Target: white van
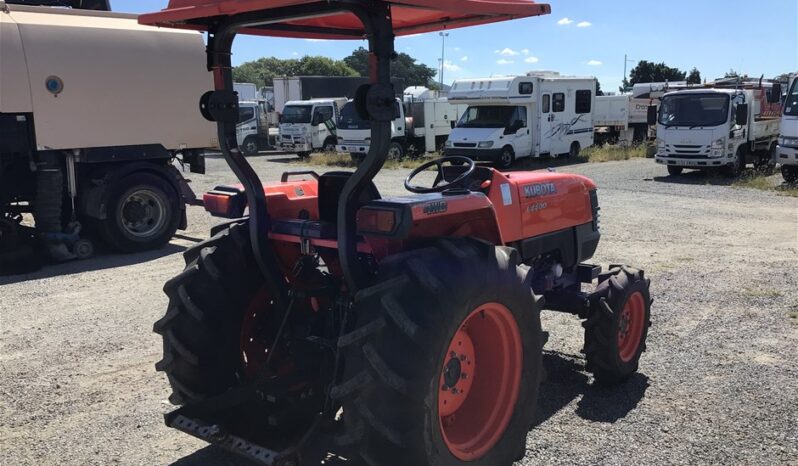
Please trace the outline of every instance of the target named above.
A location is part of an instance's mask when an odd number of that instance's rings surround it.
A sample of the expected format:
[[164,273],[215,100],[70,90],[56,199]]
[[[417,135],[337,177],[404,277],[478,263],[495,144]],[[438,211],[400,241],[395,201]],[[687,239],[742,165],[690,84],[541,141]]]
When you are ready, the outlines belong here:
[[595,103],[596,79],[591,77],[567,77],[554,73],[535,74],[531,73],[525,76],[461,80],[455,82],[449,93],[449,101],[453,104],[468,104],[467,109],[450,135],[445,150],[446,156],[464,156],[479,161],[490,161],[500,168],[507,168],[518,158],[566,154],[575,158],[582,149],[593,145],[593,110]]

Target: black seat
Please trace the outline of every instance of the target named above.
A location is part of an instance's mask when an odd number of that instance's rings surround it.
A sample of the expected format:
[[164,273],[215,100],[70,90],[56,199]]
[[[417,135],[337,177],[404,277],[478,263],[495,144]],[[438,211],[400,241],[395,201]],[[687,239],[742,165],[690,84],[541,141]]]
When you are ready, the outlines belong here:
[[[335,239],[337,235],[337,228],[338,202],[345,184],[352,175],[352,172],[329,172],[320,176],[318,183],[318,196],[319,220],[291,219],[273,219],[272,224],[272,232],[315,239]],[[381,199],[380,194],[372,180],[366,187],[361,194],[358,204],[363,205],[371,201]]]

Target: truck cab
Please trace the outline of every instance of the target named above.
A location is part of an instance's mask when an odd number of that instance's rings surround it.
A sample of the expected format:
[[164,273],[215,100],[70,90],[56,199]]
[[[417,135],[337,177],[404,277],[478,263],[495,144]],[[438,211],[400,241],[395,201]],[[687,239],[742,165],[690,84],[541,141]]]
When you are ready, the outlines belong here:
[[771,97],[762,89],[741,89],[703,88],[668,93],[662,99],[657,118],[657,152],[655,158],[658,164],[666,165],[671,175],[678,175],[686,168],[703,170],[715,168],[723,169],[728,175],[739,175],[749,162],[757,165],[770,164],[779,130],[779,120],[773,116]]
[[790,83],[784,104],[784,110],[781,122],[778,144],[775,161],[781,165],[781,170],[784,180],[789,183],[794,183],[798,182],[798,80],[794,75]]
[[255,155],[261,150],[271,147],[269,136],[269,126],[263,102],[253,101],[241,101],[239,104],[239,121],[236,127],[236,133],[238,145],[247,156]]
[[301,158],[309,156],[311,152],[318,150],[327,151],[334,151],[337,138],[337,128],[336,124],[341,108],[346,102],[345,98],[338,99],[316,99],[304,101],[291,101],[287,102],[280,117],[279,134],[279,145],[282,151],[296,152]]
[[[353,159],[358,160],[364,157],[368,153],[370,146],[371,127],[370,122],[359,115],[353,100],[349,100],[344,106],[338,120],[338,130],[336,150],[340,153],[350,153]],[[401,99],[397,98],[394,107],[394,119],[391,124],[391,144],[388,156],[391,159],[398,159],[405,155],[406,149],[405,143],[406,125],[406,118],[404,106]]]

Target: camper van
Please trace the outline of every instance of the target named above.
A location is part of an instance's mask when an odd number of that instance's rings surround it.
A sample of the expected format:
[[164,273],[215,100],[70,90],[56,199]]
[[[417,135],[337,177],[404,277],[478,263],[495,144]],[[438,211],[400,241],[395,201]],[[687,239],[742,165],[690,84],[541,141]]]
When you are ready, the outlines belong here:
[[454,83],[449,93],[449,103],[468,105],[446,143],[445,152],[446,156],[465,156],[473,160],[493,162],[498,168],[508,168],[517,158],[564,155],[576,157],[582,149],[594,145],[593,110],[595,102],[596,79],[591,77],[567,77],[550,72],[541,74],[531,73],[525,76],[459,80]]

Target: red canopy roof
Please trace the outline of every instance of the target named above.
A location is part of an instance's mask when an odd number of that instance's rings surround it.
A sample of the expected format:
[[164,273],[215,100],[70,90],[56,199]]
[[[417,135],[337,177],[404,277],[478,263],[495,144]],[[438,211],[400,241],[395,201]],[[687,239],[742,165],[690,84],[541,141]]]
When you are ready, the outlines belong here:
[[[386,0],[391,3],[394,31],[397,36],[421,33],[497,22],[520,18],[549,14],[551,10],[549,4],[539,4],[529,0]],[[262,10],[327,3],[322,1],[290,0],[170,0],[168,7],[160,12],[142,15],[139,19],[140,23],[160,26],[206,30],[210,22],[225,16]],[[337,13],[310,17],[239,31],[246,34],[291,37],[338,39],[363,39],[363,26],[352,13]]]

